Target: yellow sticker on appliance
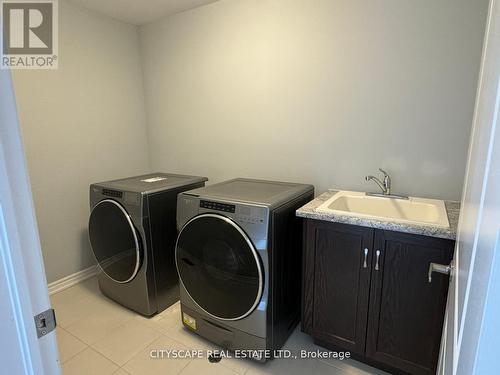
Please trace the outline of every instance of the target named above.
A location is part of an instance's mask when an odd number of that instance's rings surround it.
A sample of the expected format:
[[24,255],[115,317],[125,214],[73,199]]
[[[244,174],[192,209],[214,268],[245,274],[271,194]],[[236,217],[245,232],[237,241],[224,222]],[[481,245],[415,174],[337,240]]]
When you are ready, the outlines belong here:
[[184,324],[188,326],[190,328],[194,330],[196,330],[196,319],[185,313],[183,313],[183,320]]

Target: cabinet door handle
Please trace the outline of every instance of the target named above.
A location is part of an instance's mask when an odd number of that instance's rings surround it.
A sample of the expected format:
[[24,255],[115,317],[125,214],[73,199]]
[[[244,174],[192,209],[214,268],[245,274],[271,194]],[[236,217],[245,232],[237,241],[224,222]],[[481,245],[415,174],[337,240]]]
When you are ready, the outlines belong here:
[[364,259],[363,268],[367,268],[367,260],[368,252],[369,252],[368,248],[365,248],[364,251]]
[[376,261],[375,270],[378,271],[379,269],[379,262],[380,252],[381,254],[380,250],[377,250],[376,253]]

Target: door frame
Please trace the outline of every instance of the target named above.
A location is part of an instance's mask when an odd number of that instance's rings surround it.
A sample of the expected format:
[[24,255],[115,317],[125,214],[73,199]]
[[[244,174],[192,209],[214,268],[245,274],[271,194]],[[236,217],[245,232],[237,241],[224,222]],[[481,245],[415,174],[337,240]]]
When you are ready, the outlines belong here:
[[0,295],[3,299],[0,311],[0,328],[2,332],[0,339],[2,370],[8,373],[41,374],[60,374],[60,367],[55,330],[38,339],[34,318],[38,314],[51,308],[34,208],[17,113],[10,70],[0,70]]
[[500,136],[499,114],[500,110],[500,3],[496,0],[491,0],[489,8],[475,108],[462,201],[453,268],[451,276],[446,319],[442,341],[441,360],[438,373],[448,375],[493,373],[499,369],[500,361],[497,354],[499,338],[493,327],[499,327],[500,303],[493,297],[499,294],[498,270],[493,265],[499,263],[500,209]]

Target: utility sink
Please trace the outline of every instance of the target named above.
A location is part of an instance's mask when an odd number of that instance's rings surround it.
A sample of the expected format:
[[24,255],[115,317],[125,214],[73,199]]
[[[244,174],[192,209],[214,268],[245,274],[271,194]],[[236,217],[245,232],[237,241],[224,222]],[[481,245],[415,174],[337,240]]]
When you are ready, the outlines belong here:
[[371,196],[363,192],[345,191],[339,191],[329,199],[317,208],[317,211],[327,213],[372,219],[388,222],[405,223],[419,225],[435,226],[445,228],[449,227],[448,218],[444,202],[440,200],[411,197],[405,199]]

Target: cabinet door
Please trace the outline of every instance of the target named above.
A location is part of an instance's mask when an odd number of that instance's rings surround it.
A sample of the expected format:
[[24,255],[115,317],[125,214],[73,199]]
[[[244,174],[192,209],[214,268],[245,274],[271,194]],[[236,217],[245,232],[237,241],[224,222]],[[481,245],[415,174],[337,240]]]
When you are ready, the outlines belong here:
[[[378,270],[373,270],[371,287],[366,352],[367,357],[413,374],[435,374],[439,351],[448,287],[448,276],[434,273],[432,283],[428,283],[428,269],[431,262],[449,264],[452,258],[454,247],[454,241],[387,231],[375,230],[374,251],[379,250]],[[378,263],[376,254],[373,263]]]
[[372,229],[341,224],[307,220],[306,225],[304,264],[303,316],[302,329],[326,345],[341,347],[354,353],[363,354],[365,348],[366,326],[368,307],[373,235]]

